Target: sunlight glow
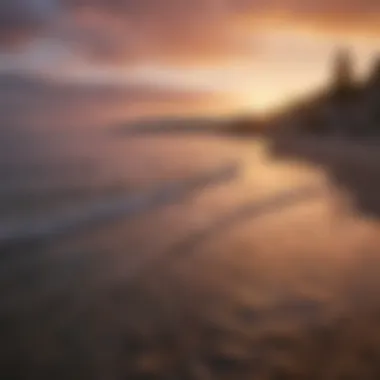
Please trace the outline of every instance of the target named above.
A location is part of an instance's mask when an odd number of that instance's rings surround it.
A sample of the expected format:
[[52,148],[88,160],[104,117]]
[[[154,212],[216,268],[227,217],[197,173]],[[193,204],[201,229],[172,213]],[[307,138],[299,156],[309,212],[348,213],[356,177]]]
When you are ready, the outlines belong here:
[[[377,40],[369,36],[360,36],[329,33],[289,24],[262,22],[252,34],[251,38],[247,40],[245,57],[234,61],[216,63],[212,66],[204,66],[200,63],[194,66],[166,65],[154,61],[124,66],[98,66],[78,61],[76,67],[71,67],[56,74],[62,79],[76,83],[109,84],[120,86],[141,85],[159,89],[194,92],[200,94],[215,93],[232,98],[231,108],[265,114],[282,106],[305,94],[327,85],[330,78],[331,62],[337,47],[350,47],[356,60],[357,75],[366,75],[371,62],[379,48]],[[189,104],[189,112],[193,106]],[[221,104],[221,109],[227,105]],[[205,105],[204,109],[210,108]]]

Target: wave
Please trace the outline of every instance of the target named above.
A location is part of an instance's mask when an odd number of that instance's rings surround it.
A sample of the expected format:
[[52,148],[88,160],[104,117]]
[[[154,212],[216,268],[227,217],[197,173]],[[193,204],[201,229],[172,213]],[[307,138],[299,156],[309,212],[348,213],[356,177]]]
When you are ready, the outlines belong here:
[[178,201],[192,193],[210,186],[214,186],[232,180],[238,176],[239,164],[229,163],[211,172],[204,173],[186,180],[168,183],[158,188],[142,193],[103,199],[103,200],[67,210],[57,215],[53,215],[36,218],[23,219],[12,223],[4,222],[0,224],[0,244],[5,244],[52,238],[82,231],[86,229],[128,218],[155,208]]

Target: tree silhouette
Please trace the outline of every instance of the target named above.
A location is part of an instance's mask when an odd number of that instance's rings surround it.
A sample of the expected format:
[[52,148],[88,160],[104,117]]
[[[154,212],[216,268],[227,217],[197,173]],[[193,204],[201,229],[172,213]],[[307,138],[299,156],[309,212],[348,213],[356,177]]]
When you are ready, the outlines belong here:
[[376,87],[377,90],[380,91],[380,53],[376,59],[375,59],[372,71],[371,71],[369,79],[368,84],[370,87]]
[[334,95],[338,101],[345,101],[349,99],[353,94],[356,86],[355,83],[355,76],[354,61],[351,53],[349,49],[339,49],[336,54],[333,64],[333,76],[332,91]]
[[368,107],[368,111],[372,119],[373,124],[372,126],[373,132],[380,133],[380,55],[375,59],[367,84],[368,101],[367,99]]

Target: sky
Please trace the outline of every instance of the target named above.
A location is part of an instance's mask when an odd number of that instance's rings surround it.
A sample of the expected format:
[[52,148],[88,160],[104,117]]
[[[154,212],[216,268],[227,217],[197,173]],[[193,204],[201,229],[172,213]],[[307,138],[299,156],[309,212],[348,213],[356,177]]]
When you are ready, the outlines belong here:
[[165,113],[186,112],[191,113],[266,112],[327,83],[334,52],[340,47],[350,48],[356,61],[358,73],[365,73],[380,49],[380,2],[376,0],[115,0],[0,0],[0,75],[19,73],[45,77],[60,83],[78,85],[123,86],[121,108],[124,100],[129,105],[136,95],[138,105],[134,102],[135,113]]

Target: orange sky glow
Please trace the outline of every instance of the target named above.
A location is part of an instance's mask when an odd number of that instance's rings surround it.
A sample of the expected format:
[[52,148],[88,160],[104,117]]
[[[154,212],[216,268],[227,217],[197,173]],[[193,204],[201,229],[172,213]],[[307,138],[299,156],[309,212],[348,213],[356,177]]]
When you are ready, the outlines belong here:
[[327,85],[331,74],[331,65],[334,54],[341,46],[350,48],[356,63],[358,78],[364,77],[370,69],[373,61],[380,51],[379,39],[376,33],[368,33],[352,30],[324,30],[311,26],[282,21],[270,22],[271,18],[266,22],[262,21],[250,38],[246,33],[247,53],[242,57],[228,59],[224,57],[210,62],[187,65],[183,64],[154,62],[133,66],[114,66],[100,70],[83,66],[76,67],[68,74],[69,78],[76,71],[76,77],[82,80],[121,83],[142,82],[161,87],[193,91],[208,91],[222,95],[219,106],[215,99],[209,104],[197,105],[196,110],[200,109],[204,113],[226,112],[251,112],[265,114],[310,92]]
[[[307,0],[196,0],[189,2],[166,0],[69,0],[41,0],[38,14],[27,0],[14,0],[8,8],[0,4],[0,32],[5,31],[9,37],[6,47],[12,46],[13,53],[2,54],[1,49],[4,38],[0,38],[0,70],[13,69],[27,70],[68,82],[83,83],[110,83],[120,86],[149,86],[164,92],[186,91],[199,94],[200,101],[183,102],[176,104],[174,95],[172,104],[164,106],[150,102],[145,105],[148,113],[220,113],[251,112],[266,114],[305,94],[327,85],[331,74],[331,65],[335,52],[342,47],[351,49],[359,77],[363,77],[370,69],[373,60],[380,52],[380,3],[373,0],[322,0],[318,2]],[[20,36],[29,41],[20,48],[13,46]],[[135,108],[144,113],[144,103]],[[42,28],[38,22],[46,18]],[[26,9],[35,13],[26,14]]]

